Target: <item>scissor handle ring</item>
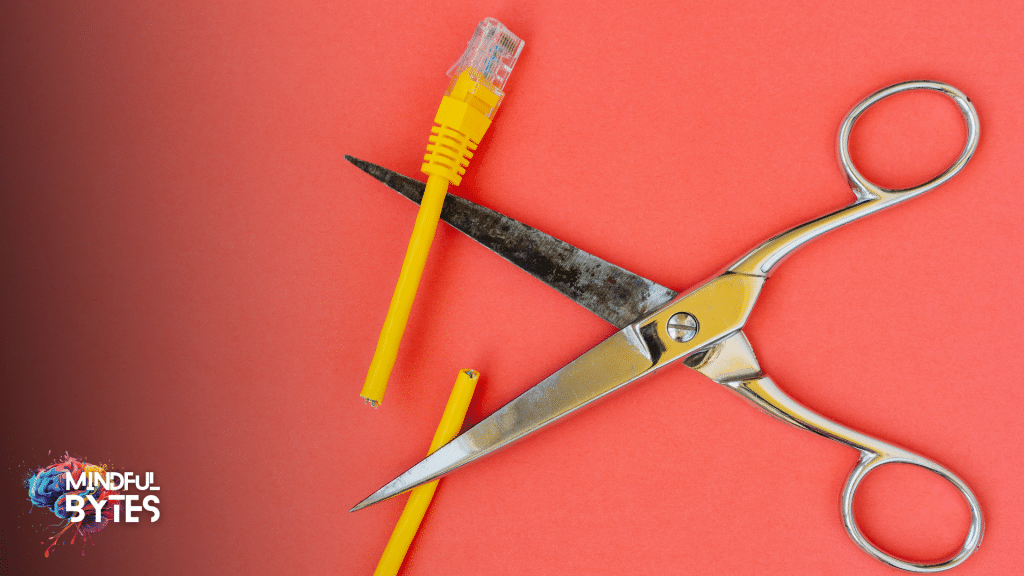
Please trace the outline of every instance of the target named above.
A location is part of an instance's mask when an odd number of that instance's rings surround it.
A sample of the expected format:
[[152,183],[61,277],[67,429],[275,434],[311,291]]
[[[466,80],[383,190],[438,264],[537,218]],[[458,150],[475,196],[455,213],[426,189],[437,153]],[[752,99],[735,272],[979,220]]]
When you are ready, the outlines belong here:
[[[947,84],[935,81],[919,80],[899,83],[881,90],[867,97],[850,111],[841,124],[837,140],[838,156],[841,166],[847,177],[852,189],[859,199],[890,198],[895,201],[905,199],[928,191],[942,184],[960,171],[972,156],[977,146],[979,138],[979,120],[976,110],[967,97],[959,90]],[[880,101],[897,93],[919,89],[935,90],[951,98],[957,105],[964,119],[967,129],[966,143],[959,157],[944,171],[937,176],[919,185],[902,189],[891,189],[880,186],[870,181],[861,174],[852,162],[849,149],[849,138],[856,120],[869,108]]]
[[[864,551],[883,562],[897,568],[920,573],[938,572],[957,566],[975,551],[980,544],[984,529],[980,506],[976,497],[967,485],[949,470],[934,462],[907,451],[897,449],[898,453],[893,455],[867,451],[862,451],[863,456],[848,478],[841,497],[841,512],[844,525],[851,539]],[[856,522],[853,512],[853,501],[857,488],[868,473],[881,466],[895,463],[913,464],[934,472],[957,488],[968,503],[971,511],[971,522],[969,530],[961,549],[957,553],[945,560],[932,564],[911,562],[896,557],[883,551],[870,542],[862,533]]]

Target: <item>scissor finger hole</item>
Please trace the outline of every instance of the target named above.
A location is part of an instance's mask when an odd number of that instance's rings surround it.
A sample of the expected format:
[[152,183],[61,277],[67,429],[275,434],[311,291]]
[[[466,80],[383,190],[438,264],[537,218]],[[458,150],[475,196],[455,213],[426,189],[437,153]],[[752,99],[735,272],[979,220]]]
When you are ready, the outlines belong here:
[[923,183],[942,173],[957,159],[966,142],[967,130],[959,108],[952,99],[934,90],[907,90],[882,99],[866,110],[855,123],[850,135],[849,146],[851,160],[863,177],[882,188],[897,190],[907,189]]
[[907,561],[929,563],[943,560],[952,556],[960,550],[969,532],[971,520],[970,507],[956,487],[937,474],[919,466],[901,463],[888,463],[873,469],[864,477],[854,496],[853,509],[855,520],[863,535],[878,548]]

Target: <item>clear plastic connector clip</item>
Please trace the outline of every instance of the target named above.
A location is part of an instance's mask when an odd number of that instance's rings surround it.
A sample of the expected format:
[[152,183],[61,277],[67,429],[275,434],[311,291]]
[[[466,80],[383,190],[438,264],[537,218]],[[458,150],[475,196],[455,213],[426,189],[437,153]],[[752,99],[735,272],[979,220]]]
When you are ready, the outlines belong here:
[[446,94],[463,101],[471,94],[477,92],[478,87],[467,87],[467,79],[480,84],[494,95],[483,99],[489,102],[496,99],[484,112],[488,119],[492,118],[504,95],[504,88],[510,74],[524,46],[525,42],[494,18],[487,18],[479,23],[463,55],[446,73],[453,79]]

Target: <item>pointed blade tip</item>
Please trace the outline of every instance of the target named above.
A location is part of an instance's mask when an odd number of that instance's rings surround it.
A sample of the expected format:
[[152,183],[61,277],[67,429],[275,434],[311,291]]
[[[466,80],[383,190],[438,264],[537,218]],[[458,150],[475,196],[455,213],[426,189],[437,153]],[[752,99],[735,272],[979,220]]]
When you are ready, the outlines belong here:
[[370,495],[350,509],[350,513],[354,512],[381,502],[397,495],[401,492],[390,494],[387,490],[387,485],[379,490]]
[[376,493],[368,497],[363,500],[350,509],[350,513],[355,512],[362,509],[372,505],[380,501],[381,500],[375,500]]
[[402,175],[391,170],[370,162],[356,158],[350,155],[345,155],[345,158],[356,167],[380,181],[384,183],[389,187],[396,190],[395,184],[389,182],[389,179],[395,178],[404,179],[409,179]]

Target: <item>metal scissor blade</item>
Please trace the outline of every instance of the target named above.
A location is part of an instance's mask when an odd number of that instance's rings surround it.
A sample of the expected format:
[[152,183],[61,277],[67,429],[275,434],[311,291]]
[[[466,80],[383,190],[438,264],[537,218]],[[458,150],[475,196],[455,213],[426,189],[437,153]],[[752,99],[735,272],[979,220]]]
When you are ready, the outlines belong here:
[[[676,297],[676,292],[594,256],[558,239],[504,215],[449,193],[442,208],[441,218],[458,230],[608,322],[620,329],[655,310]],[[421,203],[425,184],[377,165],[346,155],[348,161],[416,203]]]
[[354,507],[351,511],[355,511],[435,479],[459,467],[516,441],[561,418],[646,374],[655,364],[636,327],[629,326],[607,339],[515,399],[408,470]]

